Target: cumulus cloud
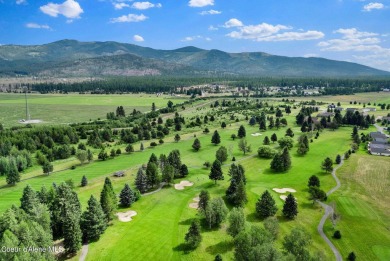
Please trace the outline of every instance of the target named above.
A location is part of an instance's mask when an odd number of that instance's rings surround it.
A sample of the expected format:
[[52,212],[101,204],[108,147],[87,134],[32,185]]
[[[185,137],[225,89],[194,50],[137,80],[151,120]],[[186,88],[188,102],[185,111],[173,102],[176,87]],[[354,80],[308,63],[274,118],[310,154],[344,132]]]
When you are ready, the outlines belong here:
[[376,9],[378,10],[379,9],[383,9],[385,7],[382,3],[372,2],[368,4],[363,7],[363,11],[369,12]]
[[191,7],[199,7],[210,6],[208,5],[213,6],[214,4],[214,0],[190,0],[188,4]]
[[239,20],[235,18],[230,19],[229,21],[225,22],[224,27],[227,28],[235,27],[239,27],[243,26],[243,23]]
[[24,26],[26,26],[26,28],[37,29],[44,29],[51,30],[51,27],[47,25],[43,24],[43,25],[35,23],[28,23]]
[[142,14],[141,15],[131,14],[127,14],[129,15],[125,15],[115,18],[111,18],[110,22],[113,23],[133,22],[140,22],[144,21],[149,18],[148,17]]
[[16,4],[18,5],[25,4],[28,2],[25,0],[16,0]]
[[203,11],[198,14],[203,15],[217,15],[222,13],[223,12],[219,11],[211,9],[212,10],[204,11]]
[[125,3],[121,2],[122,3],[113,3],[114,7],[116,10],[120,10],[126,7],[130,7],[131,6]]
[[212,31],[216,31],[220,29],[219,28],[212,25],[211,24],[208,28],[208,30]]
[[139,42],[144,42],[144,38],[142,36],[138,35],[134,35],[133,38],[134,41]]
[[66,17],[66,18],[70,18],[74,19],[75,18],[79,18],[82,13],[84,12],[79,3],[73,0],[67,0],[61,4],[47,3],[49,4],[40,7],[40,10],[44,13],[50,16],[54,17],[58,17],[58,15],[62,15]]
[[237,39],[247,39],[257,41],[288,41],[307,40],[311,40],[323,38],[324,36],[323,32],[313,30],[305,31],[300,30],[298,31],[288,31],[293,29],[292,27],[284,25],[272,25],[267,23],[263,23],[256,25],[245,25],[240,21],[236,19],[231,19],[223,25],[225,28],[238,27],[238,29],[227,34],[227,36]]
[[131,7],[135,9],[142,10],[144,10],[156,7],[157,8],[161,8],[162,6],[162,4],[158,3],[159,4],[154,4],[150,2],[134,2]]

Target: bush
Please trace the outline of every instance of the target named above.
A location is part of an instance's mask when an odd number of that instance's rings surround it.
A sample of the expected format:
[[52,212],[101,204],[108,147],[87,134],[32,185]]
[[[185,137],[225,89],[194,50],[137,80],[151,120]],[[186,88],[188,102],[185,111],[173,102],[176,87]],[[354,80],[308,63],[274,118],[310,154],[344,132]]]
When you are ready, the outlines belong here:
[[351,261],[355,261],[356,260],[356,256],[354,252],[350,252],[348,256],[347,260]]
[[157,145],[157,143],[155,142],[151,142],[150,145],[152,147],[156,147]]
[[336,232],[335,230],[333,237],[336,239],[341,239],[341,234],[339,230],[337,230]]
[[260,158],[265,158],[270,159],[274,157],[277,152],[275,150],[268,146],[261,146],[258,150],[258,154]]

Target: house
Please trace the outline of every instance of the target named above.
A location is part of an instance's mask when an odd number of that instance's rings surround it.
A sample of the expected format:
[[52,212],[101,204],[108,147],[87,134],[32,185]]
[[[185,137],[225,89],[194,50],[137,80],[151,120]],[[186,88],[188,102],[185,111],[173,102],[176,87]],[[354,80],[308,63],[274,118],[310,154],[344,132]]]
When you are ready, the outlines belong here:
[[372,139],[374,141],[382,143],[388,143],[388,138],[387,136],[380,132],[372,132],[371,131],[370,136]]
[[332,112],[322,112],[318,114],[317,117],[325,117],[334,116],[334,113]]
[[333,104],[328,105],[328,108],[331,109],[335,109],[336,107],[336,105],[332,103]]
[[390,117],[382,117],[382,121],[384,122],[385,121],[388,123],[390,123]]
[[372,111],[376,111],[376,108],[371,107],[367,107],[362,110],[365,112]]
[[384,92],[390,92],[390,89],[383,89]]
[[349,111],[354,112],[359,110],[356,108],[347,108],[346,111],[349,112]]
[[125,171],[118,171],[114,173],[113,176],[118,177],[124,177],[125,175]]
[[369,149],[369,151],[372,155],[383,156],[390,156],[390,147],[389,149],[375,148],[371,148],[373,149]]

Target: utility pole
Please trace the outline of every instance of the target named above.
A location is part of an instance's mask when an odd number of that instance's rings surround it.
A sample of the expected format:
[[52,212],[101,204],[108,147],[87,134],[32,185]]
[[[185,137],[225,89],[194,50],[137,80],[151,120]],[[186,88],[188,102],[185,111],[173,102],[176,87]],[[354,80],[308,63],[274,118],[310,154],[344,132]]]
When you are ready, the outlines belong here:
[[26,86],[24,86],[25,93],[25,97],[26,111],[26,120],[29,121],[30,119],[30,117],[28,109],[28,104],[27,95],[27,91],[28,87]]

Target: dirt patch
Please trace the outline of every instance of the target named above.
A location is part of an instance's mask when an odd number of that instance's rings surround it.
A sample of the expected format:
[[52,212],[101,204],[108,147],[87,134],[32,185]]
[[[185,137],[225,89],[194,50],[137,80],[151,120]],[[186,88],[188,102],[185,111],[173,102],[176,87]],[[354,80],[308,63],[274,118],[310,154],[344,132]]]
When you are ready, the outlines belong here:
[[278,193],[282,194],[287,192],[294,193],[297,191],[291,188],[280,188],[282,189],[277,188],[273,188],[273,192],[274,191]]
[[176,184],[174,185],[176,190],[184,190],[185,187],[190,186],[194,186],[192,185],[194,184],[189,181],[182,181],[178,184]]
[[133,219],[131,218],[137,215],[137,212],[135,211],[128,211],[126,212],[119,212],[115,214],[121,222],[129,222]]

